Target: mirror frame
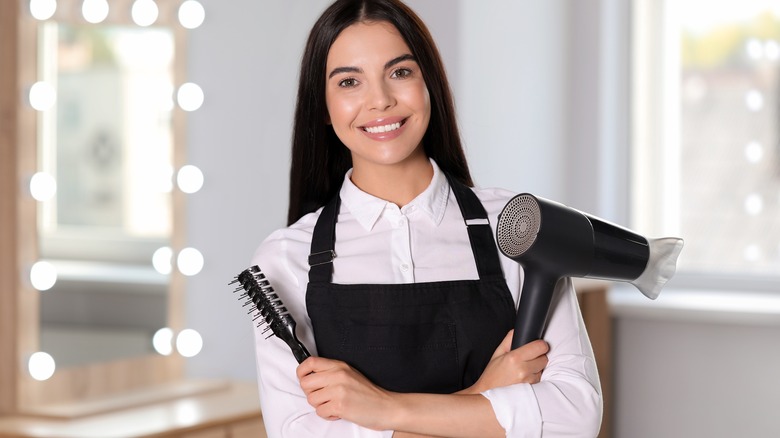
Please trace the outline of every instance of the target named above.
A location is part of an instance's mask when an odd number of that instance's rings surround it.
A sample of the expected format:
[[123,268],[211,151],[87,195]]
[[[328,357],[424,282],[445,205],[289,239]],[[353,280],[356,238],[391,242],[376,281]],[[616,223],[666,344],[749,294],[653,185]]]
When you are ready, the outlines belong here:
[[[38,21],[29,14],[29,0],[2,0],[0,4],[0,59],[17,61],[0,63],[0,193],[0,325],[0,409],[0,415],[19,413],[45,414],[47,406],[103,397],[154,387],[182,380],[184,376],[184,358],[176,353],[166,356],[155,354],[58,370],[46,381],[35,381],[27,371],[27,359],[39,346],[39,292],[29,284],[29,267],[38,260],[37,212],[39,205],[29,194],[29,179],[37,170],[37,112],[27,102],[27,90],[37,79]],[[154,25],[172,28],[175,45],[174,68],[174,87],[184,83],[186,75],[186,29],[177,23],[176,13],[182,0],[156,0],[160,14]],[[170,275],[168,302],[168,325],[176,334],[184,328],[184,297],[185,277],[175,269]],[[173,213],[171,245],[175,253],[186,246],[185,194],[176,189],[172,191]],[[173,167],[179,170],[185,163],[185,112],[176,106],[173,112]],[[111,11],[103,24],[134,25],[128,19],[133,0],[112,0]],[[78,15],[80,0],[59,0],[56,13],[50,20],[87,23]]]

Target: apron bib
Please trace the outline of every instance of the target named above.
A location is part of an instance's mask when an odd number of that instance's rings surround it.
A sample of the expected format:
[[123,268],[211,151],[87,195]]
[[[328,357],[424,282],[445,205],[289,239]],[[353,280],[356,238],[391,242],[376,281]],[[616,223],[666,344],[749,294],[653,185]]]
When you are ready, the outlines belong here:
[[306,301],[319,356],[342,360],[359,371],[380,387],[397,392],[452,393],[470,386],[479,378],[495,350],[509,330],[514,327],[515,306],[503,276],[493,235],[483,206],[470,188],[448,177],[463,215],[480,279],[404,284],[332,284],[336,224],[340,205],[338,195],[325,206],[314,228],[309,262],[310,267]]

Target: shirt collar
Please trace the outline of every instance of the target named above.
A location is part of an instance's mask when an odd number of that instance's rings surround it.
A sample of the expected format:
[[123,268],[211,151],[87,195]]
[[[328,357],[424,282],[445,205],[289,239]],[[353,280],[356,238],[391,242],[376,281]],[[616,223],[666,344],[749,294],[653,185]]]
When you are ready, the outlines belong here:
[[[370,231],[379,219],[389,202],[376,197],[361,190],[351,181],[352,168],[346,174],[340,191],[340,195],[342,203],[361,225],[365,230]],[[401,210],[406,211],[413,206],[427,215],[437,226],[442,222],[447,205],[450,189],[447,179],[434,160],[430,159],[434,171],[431,182],[427,188]]]

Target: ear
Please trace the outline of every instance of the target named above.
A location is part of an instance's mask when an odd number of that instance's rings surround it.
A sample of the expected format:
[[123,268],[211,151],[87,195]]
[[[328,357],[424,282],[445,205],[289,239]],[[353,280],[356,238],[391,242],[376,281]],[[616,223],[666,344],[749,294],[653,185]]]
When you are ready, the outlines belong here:
[[331,119],[328,113],[325,118],[325,124],[328,125],[332,125]]

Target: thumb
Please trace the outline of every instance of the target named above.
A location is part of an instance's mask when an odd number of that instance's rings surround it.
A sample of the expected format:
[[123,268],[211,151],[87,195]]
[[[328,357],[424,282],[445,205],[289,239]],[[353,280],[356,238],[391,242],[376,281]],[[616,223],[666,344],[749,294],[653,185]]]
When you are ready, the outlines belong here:
[[500,344],[496,349],[491,359],[495,358],[501,355],[508,353],[511,349],[511,344],[514,330],[512,328],[507,334]]

